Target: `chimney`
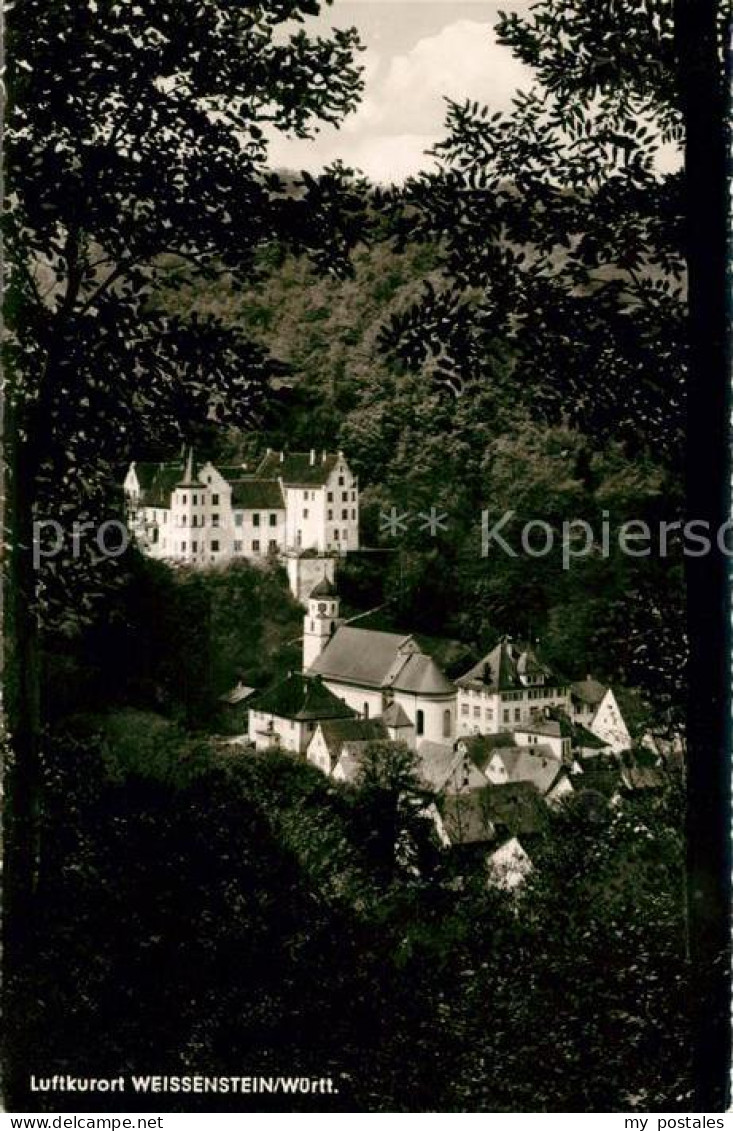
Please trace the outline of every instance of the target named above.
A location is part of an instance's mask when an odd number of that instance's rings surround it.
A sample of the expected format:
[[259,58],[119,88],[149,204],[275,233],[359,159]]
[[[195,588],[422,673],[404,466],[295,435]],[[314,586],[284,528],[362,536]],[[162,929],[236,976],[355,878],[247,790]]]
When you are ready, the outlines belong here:
[[312,467],[315,463],[315,450],[311,448],[310,453],[310,464]]

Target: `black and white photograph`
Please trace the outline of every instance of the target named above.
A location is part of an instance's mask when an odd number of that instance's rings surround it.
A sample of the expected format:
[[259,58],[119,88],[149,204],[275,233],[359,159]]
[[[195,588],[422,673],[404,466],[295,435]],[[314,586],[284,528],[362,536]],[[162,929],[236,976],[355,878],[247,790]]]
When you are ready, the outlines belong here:
[[731,8],[717,0],[17,0],[13,0],[5,13],[3,458],[2,1093],[6,1113],[124,1113],[132,1126],[166,1126],[156,1114],[262,1113],[626,1113],[622,1127],[722,1127],[730,1097],[731,496],[730,483]]

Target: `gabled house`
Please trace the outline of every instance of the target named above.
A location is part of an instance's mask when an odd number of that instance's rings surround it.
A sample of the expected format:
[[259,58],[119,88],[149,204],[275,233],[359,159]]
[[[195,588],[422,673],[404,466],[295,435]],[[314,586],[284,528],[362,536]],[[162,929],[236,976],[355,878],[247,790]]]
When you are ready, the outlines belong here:
[[548,745],[527,746],[497,747],[494,751],[484,770],[485,776],[490,783],[498,786],[511,783],[524,782],[531,783],[548,804],[555,804],[568,795],[573,792],[573,785],[567,770],[556,757]]
[[345,747],[353,754],[356,746],[365,746],[374,741],[385,741],[389,739],[388,731],[382,719],[363,719],[352,717],[325,719],[318,722],[306,752],[307,759],[328,775],[332,775]]
[[585,680],[571,684],[571,706],[570,713],[572,720],[581,724],[604,741],[609,748],[617,754],[632,747],[632,739],[612,690],[589,675]]
[[530,857],[516,836],[508,836],[490,852],[486,862],[489,875],[489,885],[508,891],[515,891],[521,887],[534,868]]
[[288,677],[255,699],[249,712],[249,738],[258,750],[276,747],[299,754],[305,753],[319,723],[328,720],[353,718],[356,713],[346,703],[331,692],[319,678],[291,672]]
[[438,743],[427,740],[421,743],[418,749],[419,773],[421,780],[427,789],[434,793],[457,794],[483,788],[487,785],[487,778],[476,766],[469,757],[449,744]]
[[567,707],[569,703],[569,685],[554,674],[547,665],[540,663],[532,648],[518,648],[509,639],[503,639],[475,665],[457,679],[457,732],[459,736],[497,733],[530,721],[546,707]]

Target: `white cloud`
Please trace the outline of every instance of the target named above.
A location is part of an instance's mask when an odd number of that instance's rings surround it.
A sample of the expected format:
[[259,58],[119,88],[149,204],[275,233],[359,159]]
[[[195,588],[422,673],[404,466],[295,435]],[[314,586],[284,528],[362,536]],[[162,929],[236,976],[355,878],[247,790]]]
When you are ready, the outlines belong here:
[[354,116],[344,124],[344,130],[353,133],[365,128],[379,127],[386,132],[398,133],[430,130],[436,137],[444,117],[446,97],[458,100],[469,99],[488,104],[495,109],[507,109],[517,88],[529,85],[532,75],[530,70],[514,58],[507,48],[497,43],[493,29],[485,23],[469,20],[460,20],[442,29],[438,34],[418,40],[408,53],[398,55],[374,69],[372,60],[364,101]]
[[432,163],[423,154],[443,136],[447,97],[459,101],[469,99],[502,110],[509,108],[514,91],[531,83],[532,72],[516,60],[508,49],[498,43],[490,23],[460,18],[431,35],[418,39],[408,51],[392,55],[380,53],[371,46],[360,58],[365,68],[366,91],[361,105],[344,122],[340,130],[325,127],[313,141],[291,140],[274,134],[269,152],[272,165],[316,171],[338,158],[377,181],[398,181]]

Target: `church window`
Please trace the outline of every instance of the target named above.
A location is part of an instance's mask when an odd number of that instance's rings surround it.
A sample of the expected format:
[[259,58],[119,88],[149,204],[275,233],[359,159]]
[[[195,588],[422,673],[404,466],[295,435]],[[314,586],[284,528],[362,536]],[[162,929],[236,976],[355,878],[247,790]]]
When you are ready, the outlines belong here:
[[254,512],[252,518],[253,526],[258,527],[260,526],[260,513]]
[[448,738],[451,736],[451,713],[449,709],[445,709],[443,713],[443,737]]
[[214,552],[218,552],[220,547],[219,546],[219,541],[217,540],[212,540],[211,545],[211,550]]
[[422,710],[418,710],[416,714],[416,734],[421,737],[424,733],[424,713]]

